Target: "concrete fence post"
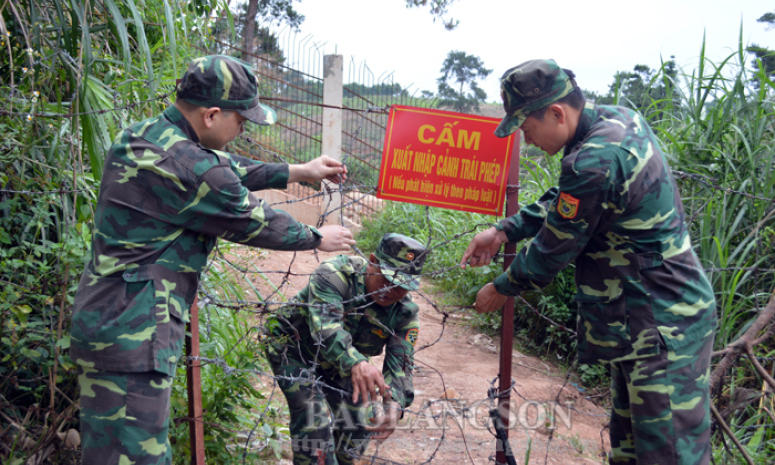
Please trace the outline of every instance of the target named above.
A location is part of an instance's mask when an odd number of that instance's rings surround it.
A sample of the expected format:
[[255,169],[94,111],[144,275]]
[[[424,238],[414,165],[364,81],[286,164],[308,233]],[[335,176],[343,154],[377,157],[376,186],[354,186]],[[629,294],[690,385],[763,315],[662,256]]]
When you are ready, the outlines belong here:
[[[324,61],[323,111],[322,116],[322,153],[338,160],[342,159],[341,151],[342,147],[342,112],[341,108],[343,97],[343,55],[325,55]],[[321,215],[330,212],[335,212],[325,217],[324,224],[341,224],[342,208],[341,210],[342,200],[338,189],[333,195],[330,202],[325,197],[321,207]],[[324,180],[323,183],[333,190],[338,187]]]

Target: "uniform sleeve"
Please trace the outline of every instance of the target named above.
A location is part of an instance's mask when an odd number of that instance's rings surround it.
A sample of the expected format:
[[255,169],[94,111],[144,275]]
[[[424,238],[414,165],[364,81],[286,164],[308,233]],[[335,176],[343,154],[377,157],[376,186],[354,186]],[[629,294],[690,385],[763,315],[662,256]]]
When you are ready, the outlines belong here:
[[237,174],[242,185],[250,191],[257,191],[267,189],[283,189],[287,187],[289,176],[289,165],[285,163],[267,163],[233,154],[229,153],[228,156],[233,172]]
[[303,250],[315,248],[320,244],[321,236],[317,229],[300,223],[282,210],[273,210],[268,203],[252,194],[246,184],[252,187],[272,187],[282,175],[282,168],[267,168],[267,165],[255,165],[248,168],[225,163],[221,163],[206,171],[202,176],[196,193],[190,193],[184,206],[175,217],[167,220],[181,226],[186,229],[197,231],[210,236],[216,236],[232,242],[277,250]]
[[[413,316],[402,323],[400,327],[395,329],[394,334],[389,337],[386,346],[383,367],[383,376],[386,384],[390,386],[393,400],[399,403],[403,409],[410,406],[414,399],[412,372],[414,365],[414,349],[419,333],[419,323],[417,312],[412,312]],[[416,307],[413,302],[409,304]]]
[[496,229],[504,231],[511,243],[517,242],[523,239],[535,237],[545,221],[550,206],[555,201],[558,194],[558,188],[552,186],[537,202],[522,207],[518,213],[502,220],[496,225]]
[[557,194],[546,210],[546,218],[533,240],[521,250],[506,272],[497,277],[494,281],[495,288],[501,295],[517,295],[526,289],[540,289],[549,284],[559,272],[580,254],[594,234],[602,216],[607,210],[610,185],[605,170],[590,169],[585,171],[565,173],[561,177]]
[[352,367],[358,363],[369,359],[352,346],[352,336],[344,328],[343,324],[344,310],[342,302],[347,295],[349,286],[345,279],[348,274],[340,272],[331,262],[325,262],[316,271],[310,279],[308,305],[302,312],[306,318],[312,340],[321,358],[335,366],[342,377],[350,376]]

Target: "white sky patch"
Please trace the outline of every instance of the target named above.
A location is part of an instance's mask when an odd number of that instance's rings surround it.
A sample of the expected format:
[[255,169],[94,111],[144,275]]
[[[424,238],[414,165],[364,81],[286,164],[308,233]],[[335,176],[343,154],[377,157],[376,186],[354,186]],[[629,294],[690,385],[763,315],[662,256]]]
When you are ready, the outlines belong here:
[[[435,93],[442,63],[450,50],[459,50],[477,56],[494,72],[480,86],[488,93],[488,101],[498,101],[499,78],[507,69],[527,60],[537,58],[554,58],[560,66],[574,70],[581,88],[606,93],[616,71],[630,71],[637,64],[644,64],[653,69],[660,67],[660,57],[667,61],[673,54],[679,66],[690,73],[696,66],[704,35],[706,39],[706,56],[717,62],[737,50],[741,27],[743,43],[775,48],[775,33],[756,21],[764,13],[775,10],[773,2],[761,0],[655,0],[638,3],[604,0],[581,2],[574,0],[558,0],[545,4],[506,0],[457,0],[450,9],[450,15],[461,22],[455,31],[446,31],[440,21],[435,22],[426,8],[406,8],[404,0],[304,0],[293,7],[306,18],[298,34],[289,34],[286,27],[281,33],[281,43],[302,50],[313,44],[324,54],[342,54],[346,65],[366,63],[377,82],[393,73],[393,80],[412,91],[429,90]],[[297,60],[308,60],[310,55],[295,54]]]

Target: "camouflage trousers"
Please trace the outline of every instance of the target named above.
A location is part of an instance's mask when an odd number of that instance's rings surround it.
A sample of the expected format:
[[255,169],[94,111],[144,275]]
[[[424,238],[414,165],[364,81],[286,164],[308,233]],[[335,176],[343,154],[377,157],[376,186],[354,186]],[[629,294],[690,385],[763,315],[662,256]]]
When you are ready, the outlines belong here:
[[710,459],[710,427],[709,372],[713,340],[713,335],[674,351],[668,350],[660,338],[660,352],[648,358],[611,363],[611,387],[613,403],[609,428],[611,445],[610,463],[630,465],[707,465]]
[[290,434],[292,439],[293,465],[350,465],[363,454],[368,445],[368,433],[364,427],[373,411],[369,404],[355,405],[352,400],[350,379],[334,381],[331,376],[312,370],[289,350],[283,355],[284,350],[270,347],[266,353],[278,383],[287,400],[290,414]]
[[172,378],[158,372],[136,373],[123,373],[100,370],[81,366],[79,376],[81,413],[82,465],[155,465],[170,464],[172,455],[168,439],[168,429]]

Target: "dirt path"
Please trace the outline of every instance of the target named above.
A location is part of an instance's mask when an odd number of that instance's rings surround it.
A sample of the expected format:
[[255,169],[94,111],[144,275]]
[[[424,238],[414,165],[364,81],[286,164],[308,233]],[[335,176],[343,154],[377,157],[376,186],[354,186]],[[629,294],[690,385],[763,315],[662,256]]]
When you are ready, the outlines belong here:
[[[414,299],[420,306],[421,329],[417,344],[416,369],[414,373],[415,401],[400,423],[401,427],[387,440],[378,445],[372,443],[365,455],[393,462],[418,464],[428,461],[439,464],[458,463],[488,464],[495,451],[496,441],[492,433],[482,426],[487,419],[488,408],[487,391],[499,371],[499,348],[461,322],[466,316],[458,314],[442,325],[442,316],[422,297],[415,295]],[[607,448],[607,413],[584,397],[584,393],[570,383],[565,385],[565,378],[560,370],[536,358],[524,355],[513,350],[512,377],[516,384],[511,396],[511,426],[509,440],[519,464],[524,464],[529,450],[530,464],[601,464],[601,433]],[[311,252],[297,253],[291,266],[293,252],[273,252],[251,259],[262,270],[292,270],[294,274],[280,289],[289,299],[306,284],[309,275],[320,264]],[[426,282],[420,290],[431,301],[438,300]],[[283,274],[269,273],[267,278],[280,287]],[[258,280],[258,286],[268,292],[269,284]],[[321,262],[335,254],[318,253]],[[380,358],[373,358],[372,363],[381,365]]]

